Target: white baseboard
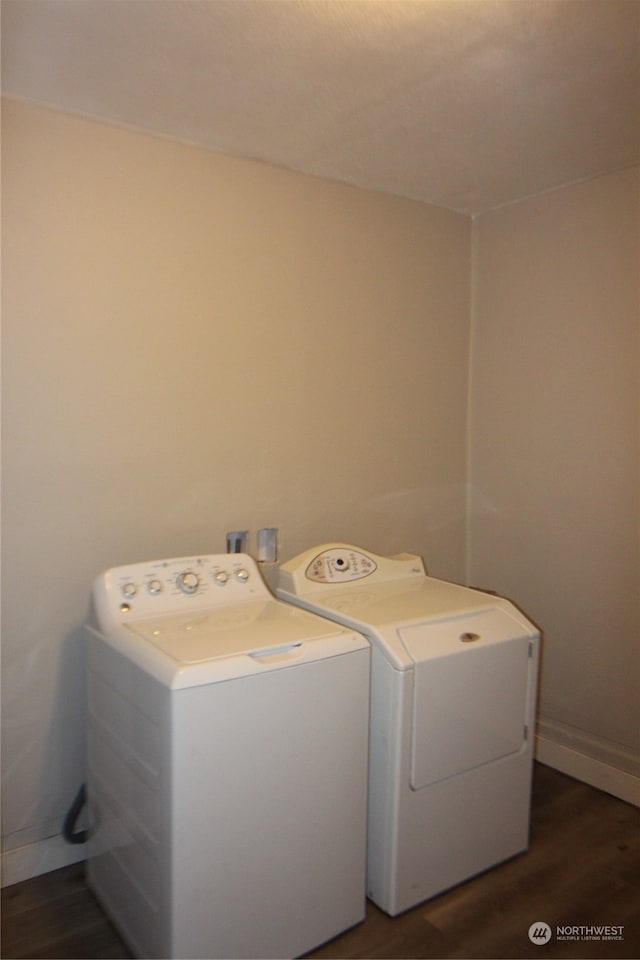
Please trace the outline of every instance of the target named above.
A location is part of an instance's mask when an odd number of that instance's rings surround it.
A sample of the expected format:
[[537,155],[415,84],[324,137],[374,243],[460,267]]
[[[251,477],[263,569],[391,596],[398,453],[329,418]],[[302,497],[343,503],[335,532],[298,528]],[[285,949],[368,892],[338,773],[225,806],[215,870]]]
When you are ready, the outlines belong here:
[[42,840],[4,851],[1,857],[1,887],[5,887],[60,868],[85,859],[85,844],[70,844],[65,841],[62,835],[56,835]]
[[640,778],[626,771],[582,753],[538,734],[535,741],[535,758],[542,763],[636,806],[640,806]]

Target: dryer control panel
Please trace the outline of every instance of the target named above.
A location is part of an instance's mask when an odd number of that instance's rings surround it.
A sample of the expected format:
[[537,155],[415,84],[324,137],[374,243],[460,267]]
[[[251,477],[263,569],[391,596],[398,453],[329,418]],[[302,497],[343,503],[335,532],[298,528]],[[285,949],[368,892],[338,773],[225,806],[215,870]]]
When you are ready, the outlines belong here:
[[269,599],[273,597],[264,582],[254,559],[246,554],[220,554],[203,556],[174,558],[133,564],[109,569],[95,580],[93,591],[94,610],[98,625],[104,633],[127,621],[209,609],[232,603]]
[[311,549],[280,566],[278,581],[278,595],[289,594],[295,596],[306,595],[317,590],[370,578],[370,582],[377,583],[427,577],[423,560],[419,556],[407,553],[391,557],[380,556],[345,543],[330,543]]
[[354,549],[339,547],[335,547],[326,550],[314,557],[305,570],[305,577],[312,581],[327,583],[341,582],[358,580],[370,576],[377,568],[375,561],[370,557]]

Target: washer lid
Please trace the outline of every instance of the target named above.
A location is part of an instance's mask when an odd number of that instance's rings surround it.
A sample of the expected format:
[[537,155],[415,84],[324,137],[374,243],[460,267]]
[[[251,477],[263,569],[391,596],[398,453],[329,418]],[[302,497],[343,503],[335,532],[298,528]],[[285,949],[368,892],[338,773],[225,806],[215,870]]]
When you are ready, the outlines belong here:
[[263,656],[268,652],[309,641],[318,641],[344,634],[344,630],[333,623],[306,611],[286,605],[275,600],[241,604],[189,616],[177,615],[139,622],[131,622],[125,625],[127,630],[182,664],[196,664],[245,654]]

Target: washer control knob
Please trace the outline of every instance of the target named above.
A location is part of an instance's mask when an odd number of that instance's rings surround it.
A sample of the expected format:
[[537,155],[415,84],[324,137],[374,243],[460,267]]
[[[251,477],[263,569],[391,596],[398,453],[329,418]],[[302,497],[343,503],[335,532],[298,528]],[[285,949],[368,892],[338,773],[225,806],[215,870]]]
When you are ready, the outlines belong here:
[[190,595],[196,594],[199,586],[199,578],[193,571],[187,571],[177,576],[177,585],[183,593]]
[[249,572],[245,568],[241,568],[234,572],[235,578],[239,581],[243,583],[247,582],[249,578]]
[[132,582],[128,582],[122,586],[122,593],[124,597],[128,598],[132,598],[136,595],[137,591],[136,585]]
[[157,579],[152,579],[148,584],[148,592],[154,596],[159,594],[162,590],[162,585],[161,581]]
[[216,584],[220,586],[225,586],[228,581],[228,575],[226,571],[218,571],[215,575],[214,579]]

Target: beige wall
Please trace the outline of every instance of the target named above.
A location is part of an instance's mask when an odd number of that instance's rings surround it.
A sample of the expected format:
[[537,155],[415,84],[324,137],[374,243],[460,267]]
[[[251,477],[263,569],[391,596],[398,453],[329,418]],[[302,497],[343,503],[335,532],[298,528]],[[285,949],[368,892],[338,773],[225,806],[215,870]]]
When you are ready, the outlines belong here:
[[640,583],[640,434],[639,279],[640,273],[638,168],[559,190],[480,217],[475,224],[474,302],[472,343],[470,579],[511,596],[543,627],[545,635],[540,707],[541,736],[571,751],[639,775]]
[[226,530],[278,526],[283,558],[328,539],[348,540],[380,552],[413,551],[424,555],[433,574],[463,580],[465,563],[466,427],[470,292],[470,220],[451,212],[235,159],[7,100],[3,109],[4,542],[3,695],[4,836],[7,848],[31,843],[57,830],[83,776],[84,727],[82,627],[93,577],[109,566],[161,556],[223,551]]
[[[638,773],[636,691],[639,620],[638,171],[629,171],[554,192],[480,217],[472,229],[470,219],[439,209],[208,152],[10,101],[3,105],[3,831],[6,850],[55,834],[83,776],[84,720],[82,633],[92,579],[110,565],[168,555],[221,551],[229,529],[278,526],[284,559],[315,543],[341,538],[383,552],[421,552],[432,574],[451,579],[471,582],[509,595],[545,629],[541,710],[543,735],[629,773]],[[466,422],[471,345],[471,423]]]

